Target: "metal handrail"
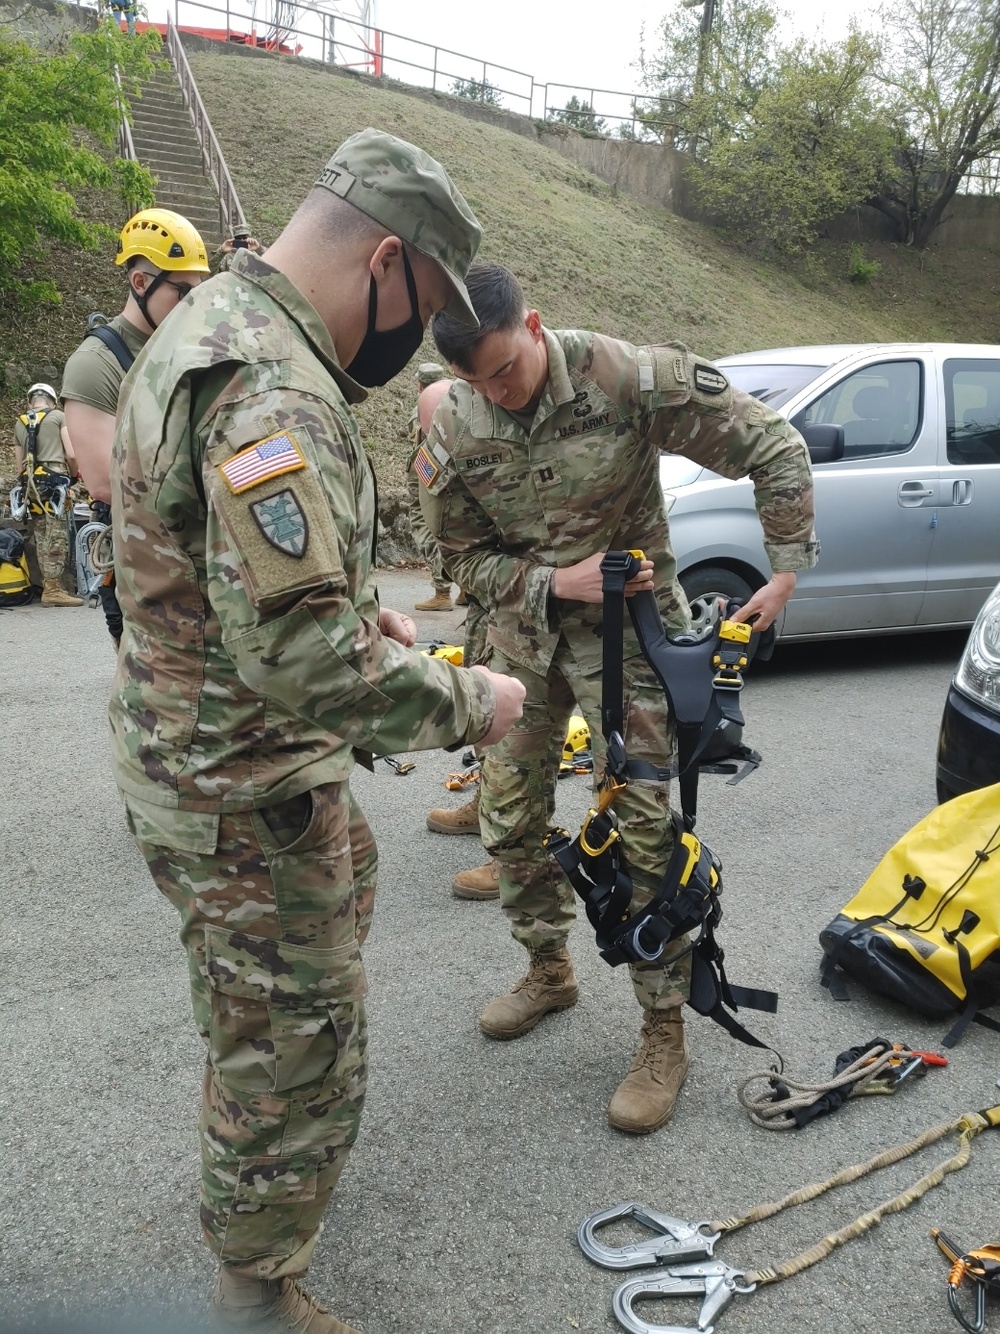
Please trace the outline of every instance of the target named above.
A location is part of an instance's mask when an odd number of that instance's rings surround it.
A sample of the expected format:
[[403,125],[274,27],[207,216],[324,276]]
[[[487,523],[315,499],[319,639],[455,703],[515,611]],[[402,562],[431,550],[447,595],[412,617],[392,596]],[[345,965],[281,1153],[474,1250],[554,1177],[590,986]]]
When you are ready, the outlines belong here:
[[233,226],[245,224],[245,218],[239,198],[223,154],[203,103],[176,28],[168,12],[166,23],[166,46],[176,73],[185,105],[189,112],[200,145],[205,168],[216,189],[219,198],[220,222],[223,236],[231,235]]

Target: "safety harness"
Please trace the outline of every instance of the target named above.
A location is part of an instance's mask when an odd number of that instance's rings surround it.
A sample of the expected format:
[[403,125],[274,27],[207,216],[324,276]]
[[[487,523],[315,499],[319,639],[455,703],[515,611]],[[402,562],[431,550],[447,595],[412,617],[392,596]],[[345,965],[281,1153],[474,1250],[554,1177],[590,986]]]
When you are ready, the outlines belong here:
[[[596,808],[591,808],[575,840],[564,830],[552,830],[545,843],[584,904],[602,958],[611,965],[658,962],[671,942],[689,934],[694,937],[685,952],[692,955],[690,1006],[723,1026],[734,1038],[756,1047],[767,1047],[732,1016],[740,1006],[772,1013],[777,1009],[776,993],[730,985],[724,969],[724,953],[714,935],[721,918],[722,867],[716,855],[694,835],[700,760],[720,723],[727,720],[743,728],[739,699],[751,627],[722,619],[715,636],[699,641],[690,636],[667,638],[652,591],[639,592],[628,598],[628,610],[643,654],[664,691],[677,734],[678,762],[674,769],[628,758],[624,741],[623,677],[625,585],[639,572],[642,552],[610,551],[601,563],[604,594],[602,720],[607,756]],[[647,906],[631,912],[633,888],[612,803],[630,779],[663,782],[679,778],[681,814],[671,813],[676,843],[659,886]],[[745,749],[744,758],[756,765],[761,757]]]
[[12,517],[17,520],[27,520],[47,512],[59,519],[64,516],[67,497],[73,480],[68,475],[53,470],[37,460],[39,430],[49,410],[31,409],[19,416],[25,431],[24,456],[19,479],[8,495]]

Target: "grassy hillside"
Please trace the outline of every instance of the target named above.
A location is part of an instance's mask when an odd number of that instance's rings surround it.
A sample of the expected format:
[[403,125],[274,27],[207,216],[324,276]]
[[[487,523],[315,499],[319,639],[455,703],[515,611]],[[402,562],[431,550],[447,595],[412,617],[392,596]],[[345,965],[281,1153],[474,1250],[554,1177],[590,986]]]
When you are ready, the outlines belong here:
[[[883,272],[867,287],[847,281],[845,247],[823,242],[793,264],[755,261],[730,247],[709,229],[645,208],[550,151],[498,128],[473,122],[432,103],[291,60],[193,52],[191,63],[250,220],[266,241],[277,233],[338,142],[357,129],[372,124],[415,141],[447,164],[486,228],[483,256],[511,264],[548,325],[591,327],[638,342],[681,339],[709,357],[759,347],[827,341],[946,339],[1000,341],[996,311],[1000,280],[1000,256],[982,251],[923,255],[897,247],[868,245],[866,254],[882,262]],[[6,403],[0,403],[0,442],[9,441],[13,407],[9,385],[54,375],[77,340],[88,309],[117,310],[124,295],[109,255],[81,256],[54,251],[50,266],[67,295],[61,308],[0,327],[0,370],[4,370]],[[406,452],[405,429],[413,393],[410,375],[375,393],[359,414],[383,485],[399,484]]]

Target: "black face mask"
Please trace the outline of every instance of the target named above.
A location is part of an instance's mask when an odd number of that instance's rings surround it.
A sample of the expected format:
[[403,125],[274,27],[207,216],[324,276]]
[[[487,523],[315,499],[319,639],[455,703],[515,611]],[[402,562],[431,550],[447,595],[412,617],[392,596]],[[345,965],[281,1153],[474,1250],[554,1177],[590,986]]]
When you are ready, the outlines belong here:
[[422,342],[424,329],[419,312],[416,286],[409,260],[404,250],[403,259],[411,307],[411,317],[403,324],[390,330],[378,331],[375,327],[377,315],[377,287],[374,276],[370,276],[370,289],[368,323],[366,334],[353,360],[344,369],[355,381],[366,387],[383,386],[406,366]]

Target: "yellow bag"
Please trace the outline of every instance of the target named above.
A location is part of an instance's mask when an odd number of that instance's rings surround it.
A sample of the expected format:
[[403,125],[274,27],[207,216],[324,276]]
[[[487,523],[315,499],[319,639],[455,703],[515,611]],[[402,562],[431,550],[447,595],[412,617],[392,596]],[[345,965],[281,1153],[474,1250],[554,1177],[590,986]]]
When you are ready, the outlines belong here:
[[942,1043],[953,1046],[973,1019],[1000,1032],[1000,1024],[976,1011],[1000,1002],[1000,788],[999,784],[964,794],[935,808],[889,851],[859,892],[819,935],[825,955],[820,979],[836,999],[848,999],[837,969],[854,974],[867,985],[928,1016],[941,1017],[959,1011],[959,1019]]
[[33,594],[29,574],[23,539],[20,533],[12,529],[2,529],[0,533],[0,608],[21,606],[31,601]]

